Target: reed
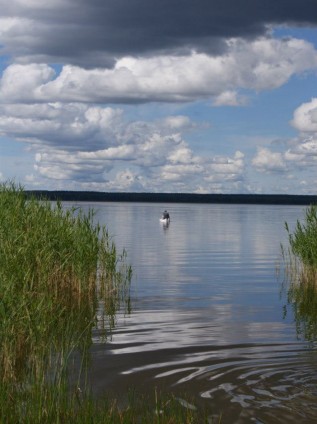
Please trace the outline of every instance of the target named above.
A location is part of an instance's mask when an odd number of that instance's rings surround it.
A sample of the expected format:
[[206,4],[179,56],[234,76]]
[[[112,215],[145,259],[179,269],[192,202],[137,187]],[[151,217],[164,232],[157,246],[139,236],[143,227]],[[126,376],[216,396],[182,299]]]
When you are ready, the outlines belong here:
[[[289,246],[286,250],[282,245],[282,251],[285,267],[285,273],[287,285],[287,304],[291,307],[295,322],[297,335],[311,342],[316,340],[317,334],[317,205],[312,205],[306,209],[304,222],[297,221],[292,234],[287,223],[285,225],[289,238]],[[284,308],[286,316],[287,310],[286,304]]]
[[[11,183],[0,185],[0,391],[0,409],[2,416],[1,422],[7,422],[5,417],[17,417],[10,422],[25,422],[22,418],[29,404],[33,402],[34,412],[40,414],[47,409],[59,410],[59,405],[64,404],[67,384],[67,374],[74,352],[80,353],[82,365],[91,344],[91,332],[99,320],[106,333],[114,323],[113,317],[124,299],[128,297],[131,268],[125,263],[126,253],[118,254],[105,228],[93,223],[93,211],[85,215],[79,210],[65,210],[59,202],[52,204],[48,201],[27,197],[21,187]],[[103,313],[96,315],[100,302],[104,303]],[[78,382],[82,367],[78,366]]]
[[304,266],[312,267],[316,269],[317,267],[317,205],[312,205],[306,209],[304,222],[297,221],[294,232],[292,233],[290,232],[289,227],[287,223],[284,223],[289,236],[289,243],[293,254],[299,258],[302,262]]

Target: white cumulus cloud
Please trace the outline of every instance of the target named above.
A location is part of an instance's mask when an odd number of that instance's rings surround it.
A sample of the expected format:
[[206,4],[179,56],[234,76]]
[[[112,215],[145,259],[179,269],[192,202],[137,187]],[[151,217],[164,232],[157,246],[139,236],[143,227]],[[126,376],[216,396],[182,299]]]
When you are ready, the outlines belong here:
[[317,133],[317,98],[313,98],[310,102],[304,103],[295,110],[292,122],[292,125],[298,130],[302,132],[313,133]]
[[6,68],[1,79],[0,92],[2,102],[81,102],[96,103],[115,102],[128,103],[153,101],[164,102],[184,102],[213,97],[215,105],[237,105],[245,103],[246,99],[239,94],[239,90],[249,89],[261,91],[279,87],[287,82],[291,76],[307,71],[317,69],[317,52],[313,45],[306,41],[295,39],[280,40],[271,38],[262,38],[251,41],[232,39],[227,41],[227,50],[223,55],[214,56],[193,51],[190,55],[176,56],[159,56],[146,58],[124,57],[118,60],[113,68],[84,69],[78,66],[64,65],[61,71],[57,76],[53,68],[45,64],[13,64]]

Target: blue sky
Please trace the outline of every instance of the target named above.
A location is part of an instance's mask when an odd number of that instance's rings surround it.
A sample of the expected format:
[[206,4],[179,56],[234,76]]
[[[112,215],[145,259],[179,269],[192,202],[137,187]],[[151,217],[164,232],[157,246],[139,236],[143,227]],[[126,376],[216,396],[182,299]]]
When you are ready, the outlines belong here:
[[132,0],[90,0],[48,0],[44,3],[39,0],[0,1],[0,181],[14,180],[29,189],[49,189],[151,192],[316,194],[317,180],[317,2],[310,0],[270,0],[264,1],[232,0]]

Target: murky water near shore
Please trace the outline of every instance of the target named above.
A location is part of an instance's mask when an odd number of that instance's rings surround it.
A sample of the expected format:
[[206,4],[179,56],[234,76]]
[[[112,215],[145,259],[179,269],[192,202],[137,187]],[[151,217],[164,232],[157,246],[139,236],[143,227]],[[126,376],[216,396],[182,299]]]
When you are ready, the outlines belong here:
[[[192,400],[192,407],[209,407],[214,422],[231,423],[303,423],[317,420],[317,354],[313,340],[307,340],[297,331],[292,308],[287,302],[287,286],[283,285],[283,271],[278,277],[278,270],[282,266],[280,243],[287,244],[287,235],[283,225],[286,220],[292,229],[297,219],[303,218],[305,207],[298,206],[158,204],[132,203],[79,204],[83,209],[93,207],[96,211],[96,219],[102,224],[106,224],[119,250],[125,248],[134,273],[131,289],[132,313],[119,315],[111,339],[106,343],[101,342],[96,328],[92,350],[92,365],[90,373],[93,391],[98,394],[105,392],[120,393],[131,387],[141,391],[152,391],[155,387],[180,394],[188,393]],[[167,208],[171,215],[170,225],[166,227],[159,222],[160,213]]]

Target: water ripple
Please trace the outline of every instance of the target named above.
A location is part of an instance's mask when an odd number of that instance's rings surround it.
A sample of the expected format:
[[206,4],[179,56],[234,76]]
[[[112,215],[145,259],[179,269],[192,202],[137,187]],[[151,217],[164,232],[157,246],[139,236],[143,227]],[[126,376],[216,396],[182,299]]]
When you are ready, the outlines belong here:
[[157,352],[152,355],[142,355],[142,365],[134,367],[128,366],[122,373],[123,377],[134,375],[134,380],[156,381],[155,385],[162,383],[181,393],[188,392],[195,395],[197,405],[202,403],[208,404],[218,417],[222,416],[222,422],[239,422],[238,417],[243,417],[242,422],[287,422],[291,413],[293,422],[300,423],[317,417],[317,358],[314,351],[308,350],[300,343],[288,344],[218,346],[213,348],[207,346],[201,347],[193,347]]

